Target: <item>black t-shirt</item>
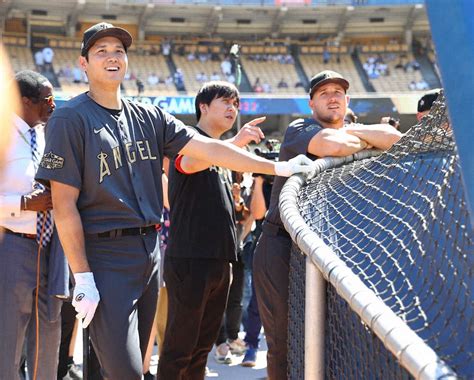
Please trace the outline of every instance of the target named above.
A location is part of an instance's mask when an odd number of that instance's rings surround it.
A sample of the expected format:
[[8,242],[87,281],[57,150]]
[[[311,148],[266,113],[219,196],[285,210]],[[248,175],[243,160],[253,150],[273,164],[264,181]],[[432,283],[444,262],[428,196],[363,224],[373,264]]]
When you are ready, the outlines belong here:
[[[205,170],[191,174],[184,174],[176,169],[176,158],[170,163],[169,177],[170,226],[169,238],[166,255],[183,258],[207,258],[229,260],[236,260],[237,239],[236,234],[236,220],[231,190],[232,182],[230,170],[212,166]],[[203,135],[207,136],[204,132],[197,128],[195,129]]]
[[[292,122],[288,127],[285,133],[284,139],[280,148],[279,161],[286,161],[300,154],[305,154],[310,158],[315,160],[316,156],[309,154],[307,150],[310,140],[323,129],[313,118],[308,118],[306,119],[298,119]],[[284,227],[280,217],[279,202],[279,197],[283,186],[286,182],[288,178],[276,176],[273,185],[269,209],[267,214],[265,220],[271,223]]]

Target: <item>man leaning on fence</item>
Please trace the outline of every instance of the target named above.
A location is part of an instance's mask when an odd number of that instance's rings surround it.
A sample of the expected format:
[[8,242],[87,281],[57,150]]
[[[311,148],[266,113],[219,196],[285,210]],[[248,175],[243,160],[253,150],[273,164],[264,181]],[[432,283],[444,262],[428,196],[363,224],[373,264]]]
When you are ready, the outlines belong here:
[[[368,148],[388,149],[401,138],[400,132],[388,125],[343,124],[349,98],[346,93],[350,83],[338,73],[327,70],[316,74],[311,80],[309,93],[312,116],[306,119],[298,119],[291,123],[286,131],[280,152],[279,160],[287,160],[300,154],[305,154],[312,159],[329,156],[347,156]],[[266,335],[268,347],[267,361],[268,380],[287,379],[287,341],[289,266],[291,243],[291,239],[282,224],[278,203],[280,192],[287,178],[276,176],[274,184],[269,209],[263,225],[263,231],[256,249],[254,261],[254,279],[260,313]]]

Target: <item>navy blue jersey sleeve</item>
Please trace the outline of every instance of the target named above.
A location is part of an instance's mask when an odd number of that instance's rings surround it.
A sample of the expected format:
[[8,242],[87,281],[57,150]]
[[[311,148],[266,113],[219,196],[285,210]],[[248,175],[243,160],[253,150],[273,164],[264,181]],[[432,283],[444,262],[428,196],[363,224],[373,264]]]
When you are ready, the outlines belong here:
[[82,179],[84,156],[84,133],[81,120],[69,106],[56,110],[56,111],[47,123],[46,132],[46,144],[43,156],[36,175],[37,180],[49,186],[50,180],[60,182],[74,187],[80,189],[82,186]]
[[167,112],[163,112],[164,116],[165,125],[164,126],[164,155],[170,158],[174,158],[179,152],[189,141],[196,133],[192,128],[187,126],[182,122]]
[[300,154],[306,154],[311,158],[315,158],[314,156],[307,154],[308,145],[311,140],[316,134],[322,130],[322,127],[312,119],[298,119],[289,125],[285,135],[284,140],[281,146],[280,155],[280,160],[288,160]]

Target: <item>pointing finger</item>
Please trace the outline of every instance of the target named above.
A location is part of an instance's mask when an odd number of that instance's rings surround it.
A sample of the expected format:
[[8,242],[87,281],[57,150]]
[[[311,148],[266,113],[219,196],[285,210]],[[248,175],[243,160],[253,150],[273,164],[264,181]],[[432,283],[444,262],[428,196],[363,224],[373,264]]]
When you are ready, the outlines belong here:
[[253,126],[257,125],[263,122],[266,118],[266,116],[264,116],[262,117],[256,118],[247,123],[248,125]]

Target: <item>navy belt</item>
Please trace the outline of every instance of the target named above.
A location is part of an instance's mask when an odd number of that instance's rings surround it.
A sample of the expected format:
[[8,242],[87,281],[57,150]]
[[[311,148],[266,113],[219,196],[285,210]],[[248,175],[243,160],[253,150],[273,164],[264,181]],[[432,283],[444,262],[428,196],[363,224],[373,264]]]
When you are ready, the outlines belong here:
[[19,237],[31,239],[36,239],[36,234],[32,234],[22,233],[15,232],[5,228],[2,228],[2,231],[7,234],[14,235],[15,235]]
[[156,233],[159,228],[159,225],[152,225],[150,226],[133,228],[117,229],[109,231],[99,233],[95,234],[87,234],[90,236],[95,236],[101,238],[128,236],[145,235],[152,233]]

